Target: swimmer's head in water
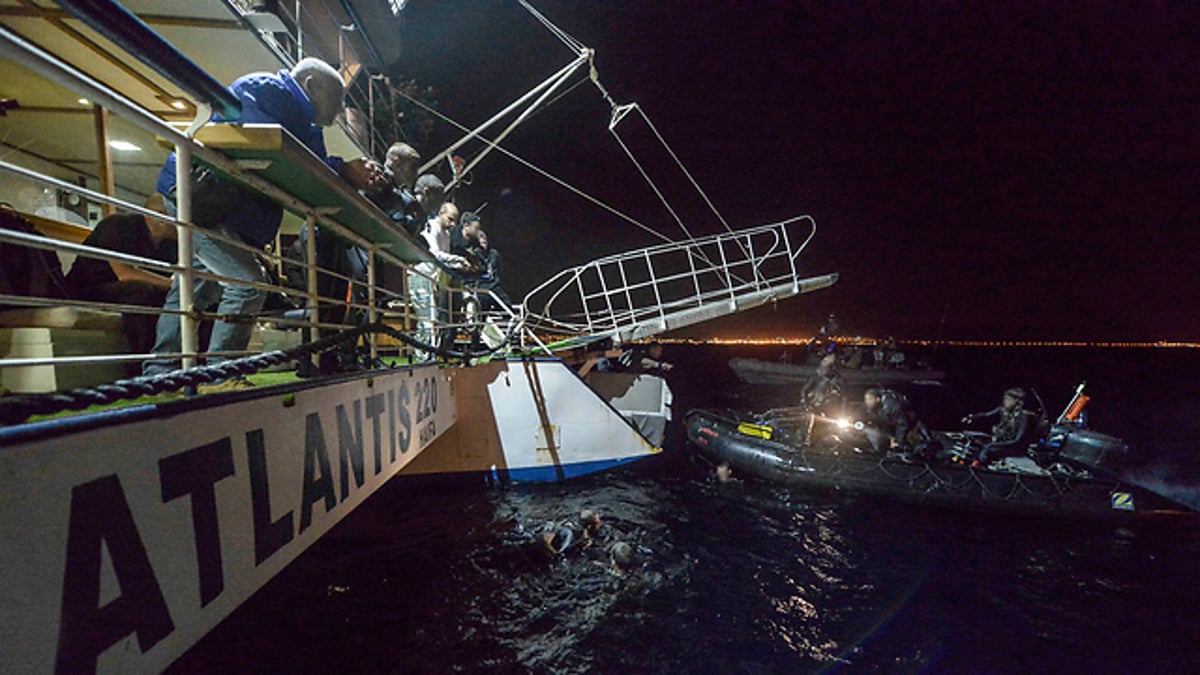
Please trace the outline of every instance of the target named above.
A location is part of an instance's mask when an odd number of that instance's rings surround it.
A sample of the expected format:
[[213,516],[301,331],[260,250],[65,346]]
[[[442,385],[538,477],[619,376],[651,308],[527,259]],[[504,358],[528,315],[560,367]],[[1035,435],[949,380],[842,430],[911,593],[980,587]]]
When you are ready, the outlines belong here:
[[631,545],[622,541],[618,541],[612,546],[610,555],[613,566],[620,571],[625,571],[634,563],[634,551]]
[[590,536],[597,533],[601,525],[601,520],[599,514],[589,509],[583,509],[578,516],[578,521],[580,526],[583,530],[584,534]]
[[546,549],[553,554],[560,554],[568,548],[573,542],[574,534],[570,528],[564,527],[558,527],[553,530],[545,532],[543,536],[543,542]]
[[732,477],[732,470],[728,463],[723,462],[716,467],[716,476],[719,482],[728,482]]

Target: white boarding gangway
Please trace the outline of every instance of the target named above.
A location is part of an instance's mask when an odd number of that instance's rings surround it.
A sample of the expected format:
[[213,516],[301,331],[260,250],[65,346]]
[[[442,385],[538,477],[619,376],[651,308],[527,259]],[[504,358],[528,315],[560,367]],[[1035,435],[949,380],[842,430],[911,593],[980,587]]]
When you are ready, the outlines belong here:
[[804,277],[797,260],[816,232],[816,223],[811,217],[802,216],[778,223],[624,252],[564,270],[526,294],[522,309],[527,327],[548,334],[606,336],[619,343],[645,338],[832,286],[839,276],[833,273]]

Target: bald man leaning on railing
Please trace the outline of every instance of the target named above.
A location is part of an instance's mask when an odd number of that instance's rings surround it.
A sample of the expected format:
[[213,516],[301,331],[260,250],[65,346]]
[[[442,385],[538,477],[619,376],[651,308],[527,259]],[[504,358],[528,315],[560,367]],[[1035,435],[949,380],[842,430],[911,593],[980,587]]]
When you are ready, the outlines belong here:
[[[279,123],[356,189],[373,189],[387,180],[381,166],[370,160],[347,161],[326,155],[322,127],[331,125],[343,109],[344,85],[337,71],[319,59],[305,58],[290,71],[252,73],[236,80],[229,89],[243,102],[239,123]],[[193,171],[193,222],[259,250],[274,239],[282,218],[282,207],[263,197],[232,186],[209,173]],[[193,234],[194,268],[198,272],[256,283],[266,278],[254,252],[197,229]],[[196,278],[194,303],[197,311],[207,311],[215,305],[219,316],[250,316],[259,312],[265,299],[263,292],[252,286]],[[210,352],[236,352],[245,350],[254,327],[250,322],[216,321],[210,342]],[[158,319],[154,354],[173,354],[181,352],[179,315],[167,312]],[[159,176],[158,191],[172,198],[175,191],[175,157],[171,154]],[[148,376],[178,368],[178,361],[168,358],[146,361],[142,371]],[[178,276],[169,290],[163,309],[177,311],[180,306]],[[245,379],[237,378],[208,387],[212,389],[234,389],[252,386]],[[209,365],[221,359],[217,356],[208,358]]]

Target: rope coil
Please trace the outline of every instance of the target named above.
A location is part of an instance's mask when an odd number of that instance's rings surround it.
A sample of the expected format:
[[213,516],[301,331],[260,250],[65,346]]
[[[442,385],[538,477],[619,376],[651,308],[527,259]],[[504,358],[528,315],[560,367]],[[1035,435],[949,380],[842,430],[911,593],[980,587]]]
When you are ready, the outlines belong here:
[[494,348],[464,351],[444,349],[425,343],[380,322],[360,326],[283,351],[273,351],[233,360],[155,375],[119,380],[112,383],[60,392],[13,396],[0,399],[0,427],[19,424],[36,415],[48,415],[66,411],[78,411],[94,405],[108,405],[119,401],[172,392],[188,387],[217,382],[254,373],[269,367],[308,357],[351,343],[368,334],[385,334],[416,349],[451,360],[467,361],[494,353],[511,342],[511,332]]

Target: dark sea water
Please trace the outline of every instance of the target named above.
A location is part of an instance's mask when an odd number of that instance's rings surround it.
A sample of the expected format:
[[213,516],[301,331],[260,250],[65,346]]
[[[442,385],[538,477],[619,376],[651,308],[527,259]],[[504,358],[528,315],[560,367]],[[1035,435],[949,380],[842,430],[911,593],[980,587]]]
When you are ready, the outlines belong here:
[[[753,480],[716,484],[707,465],[689,453],[677,424],[664,454],[626,468],[554,486],[454,488],[392,481],[175,664],[176,672],[547,672],[795,673],[800,672],[1096,673],[1103,672],[1191,673],[1200,666],[1200,524],[1120,525],[938,511],[869,498],[782,490]],[[936,356],[957,375],[929,419],[950,419],[992,407],[1007,386],[1035,387],[1054,413],[1062,409],[1078,382],[1087,379],[1092,426],[1130,441],[1138,474],[1195,504],[1200,475],[1196,440],[1200,433],[1200,350],[944,349]],[[780,350],[671,347],[677,418],[690,407],[715,406],[757,409],[785,404],[795,395],[789,388],[740,386],[725,362],[734,355],[775,358]],[[636,544],[638,567],[623,577],[611,573],[602,545],[553,560],[531,542],[545,523],[571,517],[585,507],[601,512],[604,538]]]

